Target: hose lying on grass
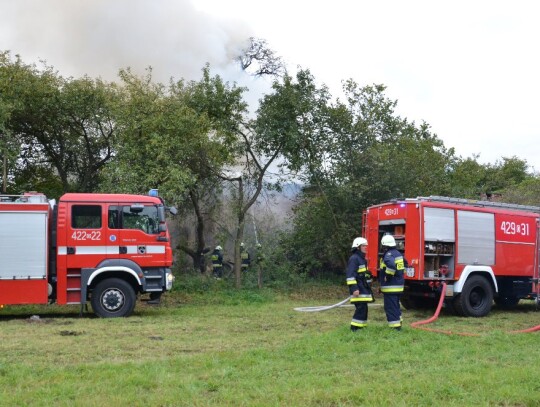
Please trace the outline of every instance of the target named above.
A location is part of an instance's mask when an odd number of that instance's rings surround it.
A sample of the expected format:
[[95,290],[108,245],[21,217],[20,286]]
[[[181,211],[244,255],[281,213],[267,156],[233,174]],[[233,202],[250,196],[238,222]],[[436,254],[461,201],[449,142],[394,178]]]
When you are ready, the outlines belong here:
[[[305,312],[315,312],[324,311],[339,307],[349,306],[353,307],[353,304],[346,304],[351,298],[352,296],[347,297],[347,298],[340,302],[332,305],[324,306],[299,307],[293,309],[296,311]],[[373,302],[368,305],[373,306]],[[375,305],[379,305],[381,304],[377,304]]]
[[333,305],[325,306],[318,306],[304,307],[300,307],[294,308],[295,311],[306,312],[316,312],[323,311],[335,308],[342,306],[348,302],[350,300],[351,296],[349,296],[344,300],[340,302]]
[[464,336],[479,336],[478,334],[466,333],[455,333],[451,331],[448,331],[423,327],[419,326],[422,325],[429,324],[435,321],[438,317],[443,304],[446,290],[446,284],[444,281],[441,290],[441,294],[437,308],[433,316],[428,319],[414,322],[411,325],[411,327],[431,332],[435,332],[450,335],[454,334]]
[[[422,330],[450,335],[471,336],[480,336],[479,334],[469,333],[460,333],[424,327],[419,326],[422,325],[426,325],[431,323],[438,319],[444,300],[446,289],[446,284],[444,281],[441,290],[441,295],[435,312],[433,316],[425,320],[418,321],[411,323],[411,327]],[[317,312],[324,311],[343,306],[353,306],[351,305],[344,305],[350,300],[352,296],[350,296],[340,302],[332,305],[322,306],[300,307],[294,308],[295,311],[304,312]],[[540,331],[540,325],[538,325],[533,327],[521,330],[511,331],[508,333],[528,333],[538,331]]]
[[[431,323],[435,321],[438,317],[443,304],[446,290],[446,284],[447,283],[443,282],[440,299],[436,310],[433,316],[427,320],[417,321],[412,323],[411,327],[427,331],[441,333],[449,335],[472,336],[480,336],[479,334],[467,333],[455,333],[455,332],[436,329],[432,329],[424,327],[420,327],[419,325],[423,325]],[[512,331],[508,333],[526,333],[538,331],[540,330],[540,325],[538,325],[527,329]]]

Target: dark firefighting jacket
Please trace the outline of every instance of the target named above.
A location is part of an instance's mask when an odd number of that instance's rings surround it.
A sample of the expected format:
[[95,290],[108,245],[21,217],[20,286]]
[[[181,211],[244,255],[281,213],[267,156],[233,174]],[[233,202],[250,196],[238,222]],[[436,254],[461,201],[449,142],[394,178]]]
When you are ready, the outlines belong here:
[[352,295],[354,291],[359,290],[359,297],[351,297],[351,302],[372,302],[373,298],[371,290],[369,286],[368,280],[371,280],[371,275],[368,270],[367,266],[367,262],[363,253],[356,249],[349,259],[346,274],[346,279],[350,294]]
[[219,268],[221,268],[223,265],[223,257],[222,253],[218,250],[214,250],[211,257],[212,263],[214,269]]
[[380,259],[378,275],[382,294],[401,294],[404,289],[404,273],[407,266],[407,262],[401,253],[396,249],[392,247],[387,250]]

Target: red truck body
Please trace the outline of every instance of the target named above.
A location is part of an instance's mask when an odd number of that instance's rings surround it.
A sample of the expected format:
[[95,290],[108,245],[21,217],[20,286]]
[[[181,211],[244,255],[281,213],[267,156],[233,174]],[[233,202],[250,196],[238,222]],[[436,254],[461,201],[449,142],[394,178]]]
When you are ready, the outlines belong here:
[[162,200],[155,196],[116,194],[83,194],[69,193],[62,196],[57,205],[53,205],[43,194],[29,193],[22,196],[0,196],[0,305],[33,304],[46,304],[52,302],[60,304],[86,304],[89,299],[95,313],[103,317],[129,316],[134,308],[137,294],[149,293],[155,303],[164,291],[171,289],[173,278],[171,271],[172,259],[170,240],[165,221],[165,206]]
[[461,314],[467,316],[483,316],[489,313],[493,301],[504,307],[514,306],[521,299],[538,299],[539,241],[540,207],[441,197],[421,197],[412,199],[397,200],[369,207],[364,214],[363,233],[369,243],[367,257],[370,265],[376,265],[381,254],[380,241],[384,234],[391,234],[395,237],[398,250],[402,251],[409,264],[405,278],[405,291],[401,302],[406,308],[428,305],[438,298],[443,279],[447,283],[446,300]]

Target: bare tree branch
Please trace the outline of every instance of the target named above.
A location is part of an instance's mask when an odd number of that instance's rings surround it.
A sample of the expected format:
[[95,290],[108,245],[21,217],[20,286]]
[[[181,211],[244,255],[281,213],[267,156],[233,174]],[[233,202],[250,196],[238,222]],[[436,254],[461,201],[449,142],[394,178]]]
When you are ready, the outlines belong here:
[[250,36],[248,47],[242,51],[242,54],[235,59],[240,63],[241,69],[249,73],[254,76],[259,77],[267,75],[274,76],[282,76],[286,71],[285,66],[282,60],[268,45],[267,40],[251,37]]

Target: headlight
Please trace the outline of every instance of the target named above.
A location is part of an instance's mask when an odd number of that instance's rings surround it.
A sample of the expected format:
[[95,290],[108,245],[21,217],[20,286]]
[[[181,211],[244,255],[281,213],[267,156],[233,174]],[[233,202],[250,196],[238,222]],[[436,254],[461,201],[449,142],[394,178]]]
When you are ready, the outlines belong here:
[[172,273],[170,272],[169,271],[166,275],[166,290],[171,290],[174,281],[174,277]]

